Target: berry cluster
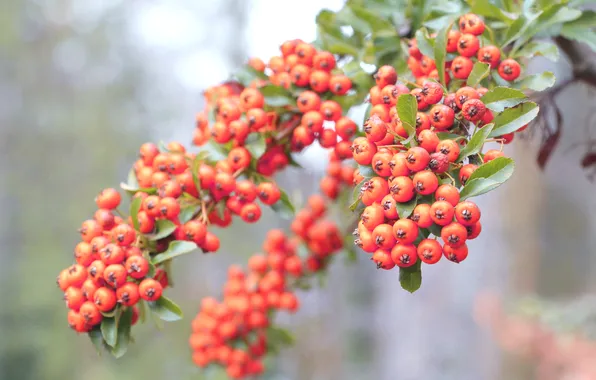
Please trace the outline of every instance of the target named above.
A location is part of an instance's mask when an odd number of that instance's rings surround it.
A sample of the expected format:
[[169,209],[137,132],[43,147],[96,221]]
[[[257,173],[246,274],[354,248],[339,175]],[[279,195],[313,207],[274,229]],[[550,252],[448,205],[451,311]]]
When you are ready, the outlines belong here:
[[[480,165],[504,156],[501,145],[512,141],[513,133],[489,139],[484,136],[477,153],[467,147],[476,133],[484,128],[489,128],[495,116],[480,98],[489,91],[485,87],[453,83],[449,92],[433,78],[437,76],[433,61],[421,55],[414,40],[410,47],[410,67],[417,80],[416,84],[409,82],[411,88],[397,82],[397,72],[390,66],[382,66],[375,75],[376,85],[370,91],[370,116],[364,123],[365,136],[356,138],[352,144],[353,158],[360,166],[354,177],[354,183],[360,183],[358,199],[364,207],[358,227],[355,232],[357,246],[372,255],[372,259],[380,268],[411,267],[419,261],[434,265],[443,256],[454,262],[462,262],[469,255],[466,241],[476,238],[481,232],[480,210],[475,203],[460,198],[460,191]],[[493,46],[479,48],[478,35],[483,33],[484,22],[475,15],[467,14],[460,19],[460,31],[450,31],[447,52],[458,52],[462,55],[446,65],[446,83],[451,72],[457,79],[466,79],[473,65],[471,57],[477,54],[479,61],[489,63],[494,69],[499,65],[500,51]],[[409,122],[399,117],[400,101],[408,101],[408,96],[413,102],[415,117]],[[486,142],[500,142],[502,149],[491,149],[482,154],[482,146]],[[508,72],[513,65],[509,60],[504,60],[499,67],[499,73]],[[514,80],[520,74],[518,64],[515,76],[505,76],[509,80]],[[463,66],[471,68],[464,73]]]
[[[200,146],[212,139],[216,144],[225,144],[236,149],[248,145],[256,139],[263,138],[266,148],[257,159],[255,166],[257,173],[270,176],[290,165],[290,152],[299,152],[311,145],[317,140],[323,148],[334,148],[334,154],[340,159],[351,158],[349,139],[357,132],[357,126],[352,120],[344,116],[342,107],[338,100],[352,89],[352,82],[336,68],[336,57],[327,51],[317,51],[314,46],[299,40],[291,40],[281,45],[281,55],[272,57],[267,64],[257,58],[252,58],[248,64],[260,75],[245,88],[239,82],[230,82],[208,89],[205,94],[207,108],[198,114],[193,139],[194,144]],[[212,120],[208,119],[212,110]]]
[[69,311],[67,316],[70,327],[78,332],[87,332],[102,321],[104,314],[111,314],[119,304],[123,308],[132,308],[133,312],[132,324],[136,322],[139,313],[135,306],[140,300],[157,301],[161,296],[165,283],[159,282],[158,272],[151,273],[149,260],[144,256],[139,244],[139,236],[131,224],[114,214],[121,201],[121,196],[117,190],[109,188],[102,191],[96,198],[98,209],[95,213],[94,218],[83,222],[80,232],[82,241],[77,244],[75,250],[75,264],[61,271],[57,279],[58,286],[64,293],[64,298]]
[[[229,267],[227,282],[224,287],[224,297],[222,303],[210,297],[203,299],[200,311],[192,323],[192,334],[189,341],[193,354],[193,361],[197,366],[202,367],[215,363],[225,367],[229,377],[236,378],[258,375],[264,371],[262,359],[274,343],[267,335],[275,312],[281,310],[294,312],[300,307],[295,291],[312,274],[325,268],[331,255],[342,248],[342,240],[339,230],[334,223],[322,219],[326,211],[326,200],[321,196],[311,196],[308,201],[308,207],[299,212],[292,224],[293,237],[288,237],[282,230],[270,230],[263,245],[263,254],[256,254],[249,259],[247,272],[236,266]],[[300,246],[306,247],[306,255],[301,255]]]

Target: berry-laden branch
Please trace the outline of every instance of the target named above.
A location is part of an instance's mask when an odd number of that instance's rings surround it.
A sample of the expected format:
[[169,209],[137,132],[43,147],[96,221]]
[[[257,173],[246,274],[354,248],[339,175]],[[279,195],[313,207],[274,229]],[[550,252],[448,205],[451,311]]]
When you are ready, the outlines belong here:
[[[123,210],[120,192],[109,187],[96,196],[97,212],[80,227],[81,241],[75,248],[75,263],[60,273],[57,281],[66,301],[68,323],[76,332],[87,333],[99,351],[105,348],[118,358],[126,352],[131,339],[131,327],[149,311],[162,320],[174,321],[183,317],[180,308],[162,294],[173,281],[168,270],[173,259],[201,248],[203,253],[216,252],[221,245],[213,227],[227,228],[238,218],[253,224],[261,218],[261,204],[292,216],[295,210],[286,193],[277,186],[272,176],[290,166],[299,166],[292,156],[316,143],[330,151],[327,175],[320,183],[322,195],[311,196],[306,207],[295,215],[290,233],[277,230],[269,231],[261,253],[250,258],[247,270],[231,266],[221,301],[209,297],[201,302],[201,310],[193,321],[190,343],[197,366],[217,365],[225,369],[231,379],[262,374],[264,358],[292,340],[288,332],[273,325],[278,310],[295,311],[299,306],[296,290],[309,288],[309,278],[327,269],[332,256],[342,249],[345,233],[331,220],[322,219],[332,201],[340,205],[343,194],[352,193],[351,209],[358,217],[355,243],[382,270],[399,267],[401,287],[413,293],[422,285],[422,263],[433,264],[444,258],[460,264],[470,255],[466,242],[480,236],[480,208],[468,199],[494,190],[513,175],[514,161],[504,156],[503,148],[537,116],[540,108],[521,91],[546,89],[555,82],[552,73],[522,76],[523,66],[532,57],[550,50],[532,40],[544,26],[580,19],[578,12],[556,3],[528,16],[518,2],[510,4],[518,19],[475,5],[483,15],[500,19],[487,22],[464,6],[445,8],[457,10],[430,12],[416,5],[416,25],[424,22],[428,26],[409,34],[415,38],[402,42],[394,7],[379,1],[369,9],[359,1],[350,1],[337,14],[324,9],[317,18],[319,36],[314,45],[296,39],[281,44],[279,54],[265,62],[255,57],[228,81],[205,91],[206,108],[197,114],[192,144],[203,148],[195,153],[176,142],[161,144],[145,143],[140,149],[140,156],[122,187],[131,198],[128,213]],[[362,128],[345,115],[352,107],[365,101],[370,104]],[[371,77],[361,63],[374,64],[376,73]]]
[[[183,317],[180,308],[162,294],[171,285],[170,262],[179,256],[201,249],[204,253],[217,252],[220,242],[212,227],[229,227],[237,215],[246,223],[256,223],[261,217],[261,203],[283,213],[294,214],[294,208],[286,194],[271,179],[272,175],[290,165],[296,165],[291,156],[318,141],[319,145],[330,150],[330,175],[323,179],[320,186],[329,199],[337,199],[343,184],[351,184],[354,168],[342,165],[341,161],[351,157],[351,139],[357,132],[356,124],[345,116],[341,103],[348,95],[357,98],[350,79],[336,66],[336,57],[329,52],[319,51],[309,44],[295,39],[281,46],[282,54],[294,57],[293,63],[271,59],[266,74],[264,62],[252,59],[243,76],[205,91],[206,109],[197,115],[193,143],[200,146],[211,140],[215,153],[204,150],[192,154],[180,143],[159,144],[147,143],[142,145],[127,182],[120,185],[131,198],[128,216],[121,208],[121,193],[111,188],[103,190],[95,200],[98,208],[93,218],[84,222],[80,231],[82,241],[75,247],[75,264],[59,273],[58,282],[68,306],[68,324],[77,332],[87,332],[98,349],[106,348],[116,357],[122,356],[128,348],[131,327],[139,320],[145,321],[146,308],[162,320],[174,321]],[[282,265],[284,256],[294,255],[296,281],[303,281],[307,274],[326,267],[326,256],[342,247],[341,235],[334,225],[318,220],[325,211],[325,202],[319,198],[311,198],[311,211],[302,210],[292,225],[297,236],[302,238],[311,253],[303,268],[299,258],[290,246],[277,259]],[[286,300],[294,285],[289,283],[278,289]]]

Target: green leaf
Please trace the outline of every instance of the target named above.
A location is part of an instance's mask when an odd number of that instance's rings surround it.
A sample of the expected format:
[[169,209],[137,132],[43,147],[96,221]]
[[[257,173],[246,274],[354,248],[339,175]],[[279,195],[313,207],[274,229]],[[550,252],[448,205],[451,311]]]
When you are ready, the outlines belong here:
[[263,73],[256,70],[249,65],[243,65],[242,68],[235,72],[233,76],[241,83],[247,88],[255,79],[267,79],[267,76]]
[[187,206],[182,208],[178,217],[181,224],[183,224],[191,220],[193,216],[197,213],[200,208],[200,206],[192,205],[191,206]]
[[148,302],[149,307],[153,314],[157,315],[160,319],[167,322],[171,322],[179,320],[183,318],[183,313],[179,306],[169,299],[162,295],[157,301],[153,302]]
[[532,58],[536,56],[542,56],[554,62],[558,61],[559,57],[559,51],[558,46],[551,42],[541,41],[531,41],[516,53],[515,57],[522,57],[528,59]]
[[348,5],[354,15],[367,24],[372,32],[387,31],[395,30],[393,24],[384,18],[380,15],[370,11],[365,8],[361,6],[355,5]]
[[116,345],[118,337],[118,329],[116,317],[103,317],[100,327],[103,339],[110,347],[114,347]]
[[415,34],[415,36],[418,48],[422,54],[434,60],[434,41],[430,37],[427,28],[420,28]]
[[519,38],[516,39],[513,50],[516,51],[528,41],[543,31],[549,30],[554,30],[553,25],[560,24],[577,19],[581,16],[582,12],[578,10],[569,8],[560,3],[558,4],[552,4],[529,21],[527,27]]
[[539,114],[539,106],[533,102],[524,102],[515,107],[506,109],[501,113],[497,115],[493,121],[494,127],[489,137],[501,136],[508,133],[514,132],[530,122]]
[[352,194],[352,202],[349,208],[352,212],[356,210],[356,209],[360,203],[361,194],[361,190],[364,185],[368,180],[369,179],[365,178],[359,184],[354,187]]
[[155,266],[163,262],[185,254],[191,253],[199,248],[194,242],[188,241],[184,241],[176,240],[170,242],[167,250],[154,256],[151,261]]
[[[449,25],[441,29],[437,34],[434,47],[434,55],[436,66],[438,68],[444,67],[447,53],[446,50],[447,42],[448,38],[448,34],[452,27],[452,24]],[[445,81],[445,70],[437,69],[439,76],[439,78],[441,85],[446,86]]]
[[284,88],[280,86],[272,85],[266,85],[258,89],[265,98],[265,103],[270,106],[275,107],[280,107],[295,104],[295,100],[290,92]]
[[253,159],[257,159],[261,157],[265,152],[267,147],[266,140],[264,135],[260,133],[251,133],[247,138],[245,143],[245,147],[251,154]]
[[415,196],[413,199],[408,202],[402,203],[397,202],[396,204],[396,208],[398,212],[399,217],[401,218],[405,218],[409,217],[412,213],[417,204],[417,199]]
[[504,47],[515,41],[524,31],[526,29],[528,22],[527,18],[523,14],[519,14],[516,20],[508,27],[504,38],[505,42],[500,46]]
[[295,208],[286,192],[280,189],[281,195],[279,201],[274,204],[270,206],[275,212],[279,214],[286,219],[292,219],[295,213]]
[[399,268],[399,280],[401,285],[403,289],[411,293],[413,293],[421,287],[422,280],[421,267],[421,262],[419,259],[415,264],[410,267],[406,268]]
[[156,220],[155,225],[155,233],[146,235],[149,241],[154,241],[159,240],[169,236],[174,232],[177,226],[169,220],[165,219],[159,219],[161,220]]
[[461,149],[460,154],[457,161],[459,162],[468,156],[474,155],[480,152],[487,138],[490,134],[494,127],[494,124],[487,124],[481,128],[477,128],[474,134],[471,138],[469,142]]
[[376,174],[373,169],[372,166],[369,166],[359,165],[358,168],[359,173],[364,177],[369,179],[375,176],[376,176]]
[[571,40],[574,40],[578,42],[587,44],[593,51],[596,51],[596,32],[592,30],[576,27],[572,27],[564,26],[561,31],[561,35]]
[[501,20],[507,24],[511,24],[514,20],[504,13],[502,9],[493,4],[488,0],[467,0],[468,4],[470,4],[471,8],[470,12],[473,13],[490,18]]
[[129,343],[131,339],[130,332],[131,334],[131,326],[133,311],[130,307],[124,310],[121,315],[118,322],[117,342],[113,347],[111,351],[114,357],[119,358],[123,356],[126,352],[128,348]]
[[272,326],[267,328],[266,334],[267,336],[267,341],[277,346],[281,345],[286,346],[292,345],[295,341],[295,339],[289,331],[285,329],[278,327]]
[[529,89],[535,91],[543,91],[548,88],[552,87],[555,83],[556,79],[553,73],[549,71],[527,76],[520,81],[515,83],[515,85],[522,89]]
[[152,188],[140,188],[134,168],[129,171],[128,177],[126,183],[122,182],[120,183],[120,187],[128,193],[132,195],[138,192],[142,192],[150,194],[156,194],[158,189]]
[[202,163],[206,160],[209,155],[209,151],[202,151],[197,153],[193,160],[191,164],[191,173],[193,177],[193,182],[196,188],[199,193],[201,190],[201,184],[199,176],[199,171]]
[[508,180],[512,176],[514,169],[514,162],[511,158],[503,157],[498,157],[487,163],[480,166],[473,172],[460,193],[460,199],[463,200],[484,194],[495,189]]
[[334,54],[354,56],[356,58],[359,54],[359,50],[347,42],[345,37],[339,38],[330,34],[319,31],[320,37],[323,41],[328,51]]
[[480,62],[476,62],[473,67],[467,80],[467,85],[471,87],[475,87],[485,78],[490,74],[490,65],[486,63]]
[[101,356],[104,346],[105,343],[103,337],[101,330],[99,328],[95,328],[87,333],[90,339],[98,354],[99,355]]
[[527,98],[525,94],[519,90],[506,87],[496,87],[487,92],[481,99],[488,109],[498,113],[503,112],[506,108],[513,107],[521,103]]
[[418,110],[417,100],[415,96],[411,94],[403,94],[398,97],[397,110],[398,116],[402,123],[404,128],[408,133],[409,137],[415,136],[416,124],[416,118]]
[[138,218],[138,213],[140,210],[142,202],[142,199],[139,197],[134,197],[131,203],[130,208],[130,216],[132,220],[133,226],[137,232],[138,231],[140,227],[139,223]]

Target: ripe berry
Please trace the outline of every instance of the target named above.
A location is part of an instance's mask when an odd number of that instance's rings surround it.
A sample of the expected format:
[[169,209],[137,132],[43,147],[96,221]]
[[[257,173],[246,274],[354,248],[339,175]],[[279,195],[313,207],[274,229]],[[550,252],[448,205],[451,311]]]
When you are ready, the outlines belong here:
[[120,203],[121,199],[121,195],[117,190],[112,188],[108,188],[101,191],[95,200],[98,208],[103,209],[112,210],[118,207]]
[[82,317],[87,325],[92,326],[98,325],[103,320],[103,316],[95,304],[91,301],[87,301],[81,305],[79,312]]
[[361,215],[361,220],[365,228],[372,232],[378,225],[384,222],[384,211],[382,207],[379,203],[375,203],[366,207]]
[[416,206],[413,211],[409,218],[414,222],[421,228],[429,228],[434,223],[430,216],[430,205],[425,203],[421,203]]
[[413,181],[409,177],[405,176],[400,176],[392,179],[389,185],[389,190],[396,202],[403,203],[410,201],[415,195],[415,189]]
[[437,240],[431,239],[424,239],[418,244],[417,249],[417,253],[420,260],[428,264],[434,264],[439,261],[443,254],[443,249],[441,245]]
[[395,267],[395,264],[391,256],[390,251],[383,249],[378,249],[373,253],[372,257],[372,261],[377,264],[377,268],[382,269],[389,270]]
[[469,34],[462,34],[459,40],[458,39],[458,44],[457,49],[460,55],[466,57],[472,57],[476,55],[479,49],[480,44],[479,40],[475,35]]
[[464,80],[468,78],[473,68],[474,63],[470,58],[462,56],[455,57],[452,62],[450,68],[455,78]]
[[407,165],[406,157],[405,153],[400,152],[393,155],[392,159],[388,164],[391,170],[391,175],[395,177],[404,176],[410,176],[410,170]]
[[358,137],[352,142],[352,147],[353,155],[354,159],[358,164],[367,166],[371,164],[373,156],[377,151],[376,145],[364,137]]
[[460,109],[462,108],[464,103],[469,100],[472,99],[480,99],[480,95],[474,88],[467,86],[463,87],[462,87],[456,91],[455,96],[455,100],[457,105]]
[[455,206],[455,216],[458,222],[465,226],[469,226],[473,225],[479,221],[481,214],[479,207],[474,203],[470,201],[464,201]]
[[409,219],[399,219],[394,223],[393,228],[393,232],[397,243],[402,244],[408,244],[412,243],[416,240],[419,231],[418,227],[416,223]]
[[436,152],[435,150],[440,141],[439,137],[437,135],[434,131],[428,130],[422,130],[418,135],[417,140],[420,146],[425,149],[430,153]]
[[428,81],[423,85],[421,93],[423,98],[426,103],[430,105],[438,103],[443,98],[444,92],[442,87],[439,83],[432,81]]
[[430,207],[430,216],[434,223],[438,225],[443,226],[450,224],[452,222],[455,212],[454,206],[452,206],[449,202],[445,201],[435,201]]
[[458,247],[464,244],[467,238],[467,232],[466,227],[459,223],[454,222],[444,226],[441,230],[441,237],[446,245],[453,247]]
[[64,293],[64,299],[68,308],[73,310],[78,311],[81,306],[86,300],[82,290],[80,288],[72,287],[68,287]]
[[492,69],[496,68],[499,63],[500,59],[500,52],[499,48],[493,45],[483,47],[478,50],[477,57],[480,62],[488,63]]
[[416,192],[422,195],[428,195],[434,193],[437,188],[439,184],[437,176],[433,172],[429,170],[425,170],[419,172],[414,175],[413,180],[414,185]]
[[419,147],[411,147],[406,153],[406,163],[409,169],[414,172],[420,171],[426,168],[430,160],[430,153],[423,148]]
[[382,199],[381,204],[385,218],[390,219],[396,219],[399,217],[398,212],[396,207],[396,203],[397,203],[391,194],[388,194]]
[[482,34],[485,28],[485,24],[480,17],[474,14],[467,14],[460,17],[458,25],[462,33],[469,33],[477,36]]
[[132,306],[136,304],[139,300],[140,296],[139,291],[139,286],[135,283],[130,282],[124,284],[116,290],[117,301],[125,306]]
[[112,310],[116,306],[117,300],[116,296],[115,291],[106,287],[101,287],[97,289],[94,295],[93,300],[99,311],[104,312],[108,312]]
[[496,158],[500,157],[504,157],[504,153],[503,152],[499,150],[498,150],[493,149],[489,150],[484,154],[483,161],[486,163],[491,161]]
[[141,281],[138,287],[139,292],[141,298],[147,301],[154,301],[158,300],[161,296],[163,289],[162,285],[154,279],[148,278]]
[[383,88],[388,85],[392,85],[396,83],[397,79],[397,73],[395,69],[390,66],[386,65],[379,68],[376,74],[374,74],[374,78],[378,87],[382,89]]
[[442,153],[433,153],[430,155],[429,168],[435,173],[442,173],[446,172],[449,168],[449,161],[448,156]]
[[220,241],[218,237],[214,234],[212,232],[208,231],[205,238],[205,241],[201,247],[205,252],[214,252],[218,250],[220,246]]
[[370,142],[376,142],[380,141],[384,138],[387,133],[388,125],[378,116],[373,114],[364,124],[364,131],[367,137]]
[[117,245],[109,243],[99,251],[99,257],[105,265],[118,264],[122,262],[125,258],[125,253],[124,249]]
[[137,236],[134,228],[127,224],[121,224],[113,228],[111,232],[112,238],[119,246],[124,247],[128,246],[134,242]]
[[121,286],[126,282],[127,274],[127,270],[123,265],[119,264],[111,264],[106,267],[103,273],[103,277],[106,283],[111,286],[115,288]]
[[454,186],[449,184],[444,184],[439,186],[435,193],[435,199],[438,201],[442,200],[448,202],[455,207],[459,203],[460,197],[458,189]]
[[446,51],[449,53],[455,53],[457,50],[457,44],[461,34],[459,31],[455,30],[450,30],[448,33]]
[[329,87],[330,91],[337,95],[345,95],[352,87],[352,82],[347,76],[343,75],[336,75],[332,76],[329,82]]
[[148,260],[142,256],[131,256],[126,260],[125,265],[126,270],[128,274],[131,277],[135,279],[141,279],[145,277],[148,273],[150,268]]
[[509,81],[513,81],[517,79],[520,75],[521,71],[521,67],[519,63],[513,59],[504,59],[500,64],[498,68],[498,72],[501,77],[505,80]]
[[79,312],[73,310],[69,310],[67,317],[68,325],[74,330],[79,333],[80,333],[84,332],[88,330],[88,326],[87,326],[83,317],[81,316]]
[[460,168],[459,175],[460,182],[464,185],[475,170],[476,170],[477,166],[473,164],[466,164]]
[[470,240],[474,239],[480,235],[482,228],[481,224],[480,222],[476,222],[475,224],[467,226],[466,227],[468,235],[468,240]]
[[459,263],[467,258],[468,254],[468,248],[466,244],[464,244],[458,247],[452,247],[446,244],[443,248],[443,252],[445,257],[452,262]]
[[248,203],[241,207],[240,215],[243,220],[248,223],[254,223],[258,221],[260,219],[261,215],[261,209],[259,205],[255,203]]
[[418,258],[417,251],[415,246],[411,244],[396,244],[391,251],[391,257],[395,264],[399,267],[405,268],[410,267],[416,263]]
[[443,104],[437,104],[431,109],[430,114],[430,122],[433,127],[440,131],[446,130],[452,127],[455,119],[455,113],[453,109]]
[[342,109],[339,103],[335,101],[331,100],[326,100],[321,104],[320,109],[321,114],[324,116],[325,120],[331,121],[335,121],[339,120],[342,116]]
[[452,140],[442,140],[437,146],[436,152],[441,153],[447,156],[448,162],[456,162],[460,152],[459,144]]
[[482,101],[478,99],[468,99],[462,106],[462,113],[465,119],[474,122],[479,121],[483,116],[486,111],[486,107]]
[[391,225],[387,224],[381,224],[376,226],[372,232],[375,243],[380,249],[389,250],[395,245],[395,239],[393,235],[393,230]]

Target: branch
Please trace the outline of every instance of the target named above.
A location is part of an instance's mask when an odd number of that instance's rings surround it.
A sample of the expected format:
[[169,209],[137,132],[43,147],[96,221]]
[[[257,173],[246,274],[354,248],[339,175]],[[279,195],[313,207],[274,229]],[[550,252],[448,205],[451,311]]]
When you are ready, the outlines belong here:
[[561,36],[555,37],[555,42],[568,58],[571,64],[574,78],[577,80],[584,82],[596,87],[596,65],[594,62],[594,57],[590,54],[586,54],[586,49],[579,43],[570,40]]

